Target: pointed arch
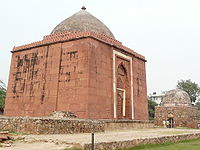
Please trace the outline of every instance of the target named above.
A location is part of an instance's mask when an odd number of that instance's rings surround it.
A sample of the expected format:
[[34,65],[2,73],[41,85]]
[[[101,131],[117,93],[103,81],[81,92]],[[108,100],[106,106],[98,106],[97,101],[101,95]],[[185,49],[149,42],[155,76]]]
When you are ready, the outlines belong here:
[[117,70],[118,74],[119,75],[123,76],[127,76],[127,70],[124,64],[122,63],[121,62],[118,66]]

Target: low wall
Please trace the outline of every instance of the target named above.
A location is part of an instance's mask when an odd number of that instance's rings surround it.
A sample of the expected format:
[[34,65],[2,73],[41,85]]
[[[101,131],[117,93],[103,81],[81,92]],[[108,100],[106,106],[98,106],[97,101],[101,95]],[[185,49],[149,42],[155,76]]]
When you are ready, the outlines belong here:
[[104,120],[105,124],[105,129],[106,131],[119,130],[136,129],[151,128],[155,127],[154,126],[154,122],[152,121],[145,120],[147,121],[139,120]]
[[195,116],[191,117],[189,121],[187,123],[187,127],[192,128],[200,128],[200,116]]
[[3,130],[11,130],[17,132],[25,133],[30,134],[66,134],[71,133],[69,134],[76,133],[84,133],[99,132],[103,132],[105,129],[105,125],[103,121],[94,120],[76,119],[71,118],[69,119],[62,119],[50,118],[46,117],[46,118],[26,117],[0,117],[0,129]]
[[152,121],[147,121],[125,120],[91,120],[87,119],[67,118],[63,118],[41,117],[10,117],[0,116],[0,130],[11,130],[17,132],[25,133],[30,134],[66,134],[83,133],[100,132],[116,130],[139,129],[146,128],[150,128],[154,127],[154,125]]
[[194,128],[198,128],[198,124],[200,121],[200,119],[197,115],[198,110],[197,107],[185,106],[175,106],[171,107],[161,106],[156,106],[155,109],[155,116],[154,121],[155,125],[159,126],[163,126],[163,121],[167,121],[170,117],[173,118],[174,123],[173,124],[174,127],[185,127]]
[[[144,144],[158,144],[168,142],[176,142],[186,140],[198,138],[200,137],[200,133],[195,133],[193,134],[186,134],[171,136],[165,136],[153,138],[148,138],[136,139],[125,141],[108,142],[98,143],[95,144],[95,150],[111,150],[124,148],[128,148]],[[91,150],[91,144],[85,144],[84,146],[84,150]]]

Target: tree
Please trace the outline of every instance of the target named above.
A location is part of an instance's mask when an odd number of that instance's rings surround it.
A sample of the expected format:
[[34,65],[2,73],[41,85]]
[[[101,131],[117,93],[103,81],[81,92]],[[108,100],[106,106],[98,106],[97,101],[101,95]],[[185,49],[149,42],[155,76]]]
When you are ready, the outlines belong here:
[[196,102],[194,106],[198,108],[198,114],[200,117],[200,101],[199,101],[197,102]]
[[4,83],[0,80],[0,112],[3,112],[4,107],[5,103],[6,93],[6,87]]
[[148,100],[148,105],[149,119],[152,120],[154,119],[155,106],[159,105],[154,101],[152,100]]
[[177,88],[183,90],[189,94],[191,101],[191,102],[195,102],[197,99],[198,101],[198,99],[200,95],[200,88],[197,83],[193,82],[189,79],[188,80],[184,80],[178,81]]

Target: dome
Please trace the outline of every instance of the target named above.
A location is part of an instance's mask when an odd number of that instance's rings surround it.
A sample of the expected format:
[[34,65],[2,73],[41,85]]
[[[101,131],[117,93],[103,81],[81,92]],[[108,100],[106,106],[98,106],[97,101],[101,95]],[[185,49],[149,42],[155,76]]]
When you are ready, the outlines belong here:
[[81,7],[83,8],[81,10],[70,17],[66,19],[56,26],[51,33],[52,34],[60,32],[66,32],[64,31],[75,32],[94,32],[106,35],[115,39],[114,36],[110,30],[99,20],[88,12],[87,12],[85,7]]
[[179,89],[173,89],[175,90],[171,90],[166,93],[161,103],[161,106],[190,106],[192,105],[191,102],[190,98],[187,92],[184,91]]

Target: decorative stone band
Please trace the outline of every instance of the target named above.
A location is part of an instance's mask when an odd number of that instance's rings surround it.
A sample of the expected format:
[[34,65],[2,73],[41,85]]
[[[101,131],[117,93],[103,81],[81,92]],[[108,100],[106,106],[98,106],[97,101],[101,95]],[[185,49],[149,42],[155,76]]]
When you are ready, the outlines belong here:
[[144,61],[146,61],[144,56],[143,56],[139,54],[127,47],[123,45],[122,44],[122,43],[106,35],[93,32],[62,32],[53,34],[50,35],[44,36],[43,40],[39,41],[24,45],[16,47],[14,47],[12,53],[19,51],[27,50],[33,48],[48,45],[56,43],[63,42],[67,41],[80,39],[83,38],[89,38],[87,37],[93,38],[107,44],[125,51],[129,53],[135,57],[136,57]]

